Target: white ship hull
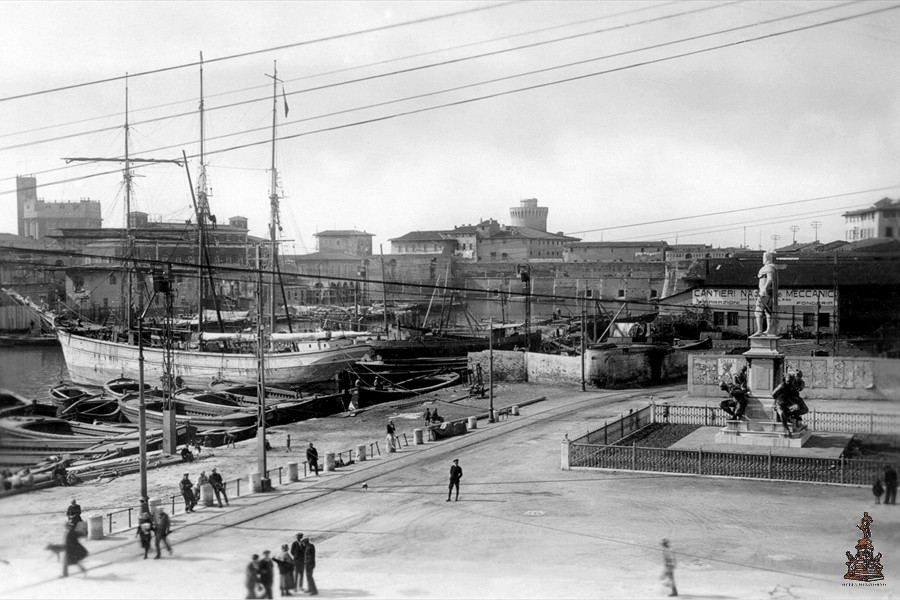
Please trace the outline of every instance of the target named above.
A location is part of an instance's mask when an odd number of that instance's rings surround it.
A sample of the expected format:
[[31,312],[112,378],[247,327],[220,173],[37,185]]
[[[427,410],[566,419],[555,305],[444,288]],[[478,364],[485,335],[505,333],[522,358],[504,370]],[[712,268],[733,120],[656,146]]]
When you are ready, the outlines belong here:
[[[370,346],[350,339],[335,339],[298,344],[299,351],[266,354],[265,363],[266,385],[288,385],[329,380],[335,373],[348,368],[370,350]],[[139,378],[138,347],[120,343],[94,339],[59,330],[58,335],[70,377],[73,382],[98,386],[118,377]],[[180,379],[181,385],[206,387],[216,380],[222,379],[240,382],[255,382],[257,378],[257,357],[253,354],[242,354],[173,350],[173,376]],[[163,379],[163,349],[144,347],[144,381],[153,386],[161,386]]]

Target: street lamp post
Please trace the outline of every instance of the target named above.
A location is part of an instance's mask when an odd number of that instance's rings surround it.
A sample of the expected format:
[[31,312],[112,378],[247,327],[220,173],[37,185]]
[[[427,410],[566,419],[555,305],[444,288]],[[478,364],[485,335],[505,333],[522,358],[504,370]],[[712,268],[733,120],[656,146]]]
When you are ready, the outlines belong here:
[[491,315],[489,322],[489,422],[494,423],[495,421],[493,403],[493,398],[494,394],[493,389],[493,318]]

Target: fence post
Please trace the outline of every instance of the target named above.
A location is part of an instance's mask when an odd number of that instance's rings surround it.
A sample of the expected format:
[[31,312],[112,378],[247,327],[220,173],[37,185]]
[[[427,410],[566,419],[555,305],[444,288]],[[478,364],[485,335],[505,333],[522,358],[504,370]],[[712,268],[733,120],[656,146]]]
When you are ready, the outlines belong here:
[[698,456],[697,471],[698,475],[702,474],[702,446],[701,446],[699,447],[698,448]]
[[405,446],[409,447],[408,437],[407,439],[407,435],[404,431],[403,435]]
[[707,426],[709,425],[709,408],[708,404],[704,404],[704,425]]
[[237,479],[236,482],[236,497],[239,497],[240,495],[240,479]]
[[608,428],[607,430],[608,422],[604,420],[604,426],[603,430],[604,434],[604,445],[608,445],[607,435],[608,433]]
[[845,459],[843,455],[841,455],[840,460],[840,483],[843,484],[844,482],[845,463]]
[[873,434],[874,432],[874,414],[873,410],[870,410],[870,432],[868,433]]
[[110,513],[106,516],[108,516],[108,524],[109,522],[108,531],[111,532],[112,532],[112,517],[113,517],[112,513]]
[[175,496],[172,496],[171,499],[171,513],[174,517],[175,511]]
[[653,397],[651,394],[650,401],[650,422],[651,424],[655,424],[656,411],[655,400],[654,402]]
[[636,467],[636,446],[634,440],[632,443],[632,470],[637,470]]
[[772,478],[772,453],[771,449],[769,449],[767,461],[767,478],[770,479]]
[[279,466],[278,469],[279,481],[279,485],[283,484],[282,483],[282,473],[283,467]]
[[374,442],[376,450],[378,451],[378,455],[380,456],[381,455],[380,448],[377,440],[376,442]]
[[812,422],[812,426],[811,428],[814,432],[816,429],[816,413],[817,411],[815,409],[810,412],[812,412],[812,416],[811,420]]
[[571,443],[566,433],[566,435],[564,439],[561,444],[561,470],[570,470],[571,454]]
[[131,520],[132,513],[132,508],[129,508],[128,511],[128,526],[130,530],[132,526],[132,518]]
[[624,426],[624,418],[625,414],[621,415],[619,420],[620,424],[620,440],[625,437]]

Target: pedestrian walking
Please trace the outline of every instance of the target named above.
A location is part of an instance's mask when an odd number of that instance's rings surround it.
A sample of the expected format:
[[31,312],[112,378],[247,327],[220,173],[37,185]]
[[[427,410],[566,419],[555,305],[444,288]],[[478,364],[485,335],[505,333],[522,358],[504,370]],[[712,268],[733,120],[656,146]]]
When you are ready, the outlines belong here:
[[196,504],[196,500],[193,493],[193,484],[189,478],[189,474],[184,472],[183,479],[179,482],[180,490],[185,502],[185,512],[193,512]]
[[73,522],[67,522],[65,527],[64,542],[63,572],[61,577],[68,577],[68,567],[71,565],[77,565],[81,571],[86,577],[86,570],[81,563],[88,554],[87,550],[79,541],[80,535]]
[[293,559],[295,578],[295,591],[299,592],[302,591],[305,569],[305,549],[303,543],[303,533],[297,533],[294,541],[291,546],[290,553]]
[[678,595],[674,577],[674,572],[676,561],[670,547],[668,539],[663,539],[662,542],[663,551],[664,569],[662,579],[665,587],[669,592],[668,596],[673,597]]
[[263,552],[263,556],[258,563],[258,577],[260,584],[264,587],[264,592],[262,598],[273,599],[272,590],[274,575],[273,563],[270,556],[271,552],[267,550]]
[[451,496],[455,486],[456,494],[455,501],[458,501],[459,491],[459,484],[463,474],[462,468],[459,465],[459,459],[454,459],[453,464],[450,469],[450,477],[447,502],[451,501]]
[[317,588],[314,580],[313,571],[316,565],[316,546],[312,543],[308,537],[303,539],[304,547],[304,552],[305,570],[307,582],[307,591],[310,596],[313,596],[318,594]]
[[387,432],[388,443],[389,443],[391,447],[395,447],[395,439],[396,441],[395,432],[395,427],[392,420],[389,420],[386,428]]
[[426,427],[430,425],[431,423],[431,412],[429,408],[426,408],[426,410],[424,414],[424,420]]
[[156,554],[155,559],[161,558],[161,552],[160,543],[164,545],[171,556],[172,550],[167,538],[170,532],[171,526],[170,518],[164,510],[159,509],[154,516],[153,525],[155,533],[155,544]]
[[67,508],[66,514],[69,521],[73,526],[82,520],[81,514],[82,510],[76,499],[72,499],[70,504]]
[[884,469],[884,477],[885,497],[884,504],[895,504],[898,484],[898,475],[895,469],[891,465],[886,465]]
[[874,495],[876,500],[876,504],[880,504],[882,494],[884,493],[884,489],[881,482],[880,478],[876,478],[876,480],[872,488],[873,495]]
[[311,441],[307,449],[307,462],[310,466],[311,469],[315,471],[317,477],[319,476],[318,457],[318,452]]
[[139,516],[136,534],[144,551],[143,559],[147,559],[151,544],[154,529],[152,520],[150,514],[145,512]]
[[224,442],[226,447],[236,448],[236,436],[230,432],[226,432],[224,435]]
[[282,552],[278,557],[272,557],[279,569],[280,579],[280,590],[282,596],[290,596],[294,585],[294,567],[293,558],[290,553],[288,544],[283,544],[281,548]]
[[289,434],[287,434],[286,443],[286,447],[287,451],[291,451],[291,435]]
[[219,507],[222,508],[222,498],[224,496],[226,505],[230,504],[227,495],[224,482],[222,476],[218,473],[216,468],[213,468],[209,477],[209,483],[213,488]]
[[257,554],[253,554],[251,560],[248,564],[245,570],[245,587],[247,594],[244,598],[249,599],[253,599],[257,598],[256,593],[256,586],[259,581],[258,572],[259,557]]

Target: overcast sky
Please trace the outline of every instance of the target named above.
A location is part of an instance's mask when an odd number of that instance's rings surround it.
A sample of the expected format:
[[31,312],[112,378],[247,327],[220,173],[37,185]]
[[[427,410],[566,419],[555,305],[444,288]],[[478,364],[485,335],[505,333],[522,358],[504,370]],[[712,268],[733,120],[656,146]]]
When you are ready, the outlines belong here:
[[[132,155],[166,159],[199,154],[199,67],[140,73],[195,63],[204,52],[208,170],[213,192],[211,207],[221,223],[234,214],[249,217],[252,234],[267,235],[272,109],[270,74],[275,60],[290,110],[286,120],[279,85],[277,166],[284,196],[282,223],[287,252],[314,252],[316,231],[354,228],[375,234],[375,246],[413,230],[446,229],[490,218],[509,224],[509,208],[530,197],[549,208],[548,228],[588,240],[663,239],[672,242],[771,247],[791,242],[793,224],[797,241],[815,240],[812,221],[822,222],[819,240],[844,239],[842,212],[900,195],[900,43],[900,2],[743,2],[0,2],[0,71],[0,231],[15,232],[15,175],[35,174],[43,198],[70,201],[85,197],[102,201],[105,227],[124,225],[122,181],[118,163],[65,164],[61,157],[121,157],[124,153],[125,81],[96,82],[129,74]],[[193,215],[185,171],[172,164],[139,168],[133,207],[163,220],[185,220]],[[886,8],[891,10],[817,27],[808,26]],[[780,206],[686,219],[678,219],[772,204]],[[803,27],[808,29],[752,41],[756,38]],[[189,161],[195,183],[199,161]]]

